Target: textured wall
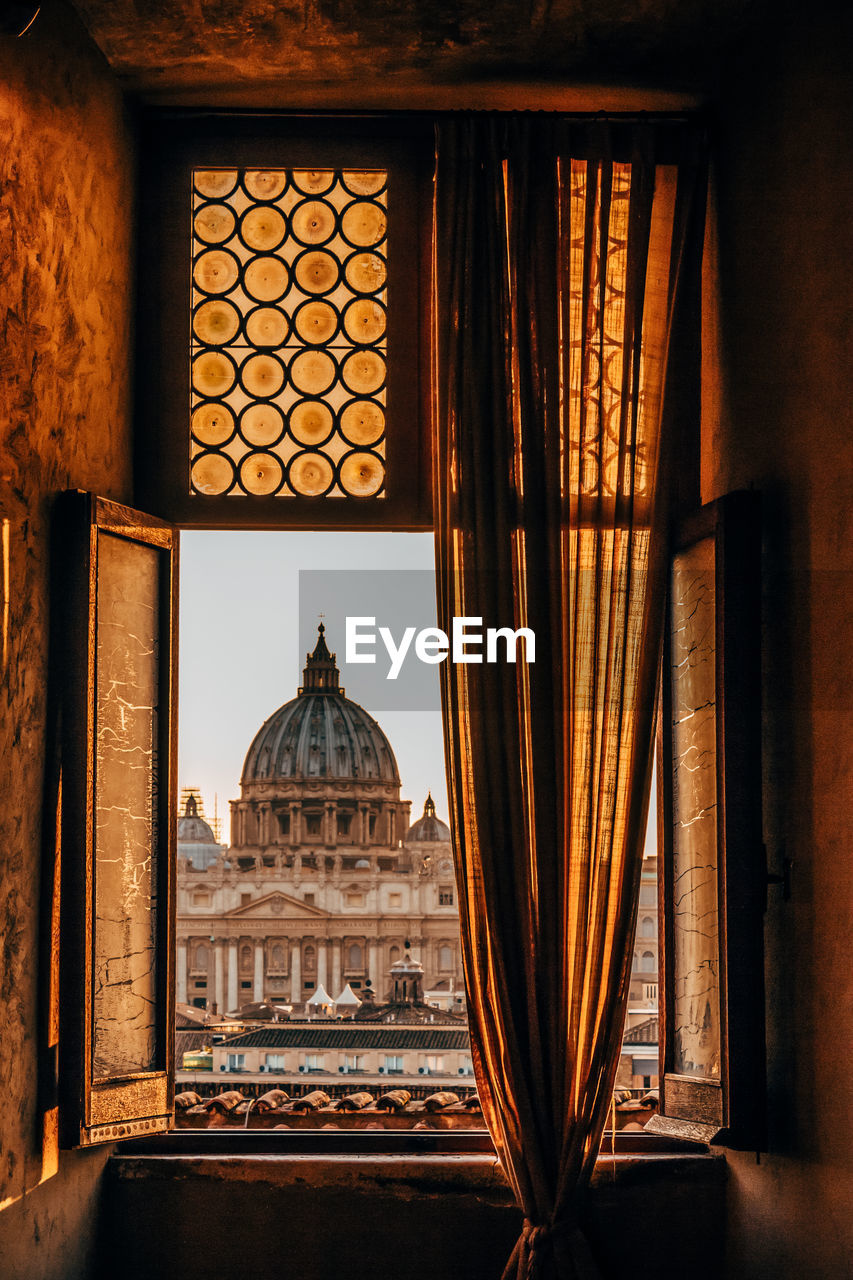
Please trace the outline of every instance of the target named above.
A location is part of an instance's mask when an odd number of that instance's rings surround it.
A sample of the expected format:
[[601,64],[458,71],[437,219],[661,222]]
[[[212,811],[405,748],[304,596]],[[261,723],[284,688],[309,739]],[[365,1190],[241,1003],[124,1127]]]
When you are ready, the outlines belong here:
[[705,454],[706,498],[753,483],[764,497],[764,826],[771,871],[787,856],[793,860],[791,901],[771,886],[766,929],[770,1151],[758,1166],[750,1155],[730,1157],[729,1276],[734,1280],[853,1277],[853,1154],[851,1150],[853,987],[850,940],[853,905],[850,817],[853,801],[851,626],[853,622],[853,442],[849,222],[853,191],[850,157],[850,9],[820,2],[794,26],[784,24],[758,48],[746,52],[719,87],[720,241],[723,395],[714,407],[719,419]]
[[93,1229],[92,1207],[104,1156],[63,1154],[56,1172],[56,1150],[43,1154],[36,1102],[38,1009],[44,1009],[38,974],[37,932],[45,751],[45,688],[48,612],[48,533],[52,497],[66,487],[92,488],[117,499],[130,498],[129,434],[130,242],[132,227],[132,149],[122,104],[107,67],[67,5],[51,0],[23,40],[0,35],[0,518],[5,523],[0,551],[0,660],[3,664],[0,694],[0,995],[0,1272],[5,1280],[86,1276]]

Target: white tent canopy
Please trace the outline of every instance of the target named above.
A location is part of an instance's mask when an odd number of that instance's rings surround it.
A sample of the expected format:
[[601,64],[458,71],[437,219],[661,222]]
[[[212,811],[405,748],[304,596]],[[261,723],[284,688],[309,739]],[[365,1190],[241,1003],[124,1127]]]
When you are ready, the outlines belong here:
[[360,998],[352,989],[348,982],[343,990],[336,999],[334,1003],[337,1008],[357,1008],[362,1002]]
[[306,1002],[310,1006],[332,1006],[334,1003],[322,984],[320,984]]

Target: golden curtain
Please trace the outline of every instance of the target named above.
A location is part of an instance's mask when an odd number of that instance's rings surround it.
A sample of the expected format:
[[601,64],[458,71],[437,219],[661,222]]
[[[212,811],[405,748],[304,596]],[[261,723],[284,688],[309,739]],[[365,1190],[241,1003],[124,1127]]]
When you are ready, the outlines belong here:
[[486,626],[532,629],[536,662],[443,664],[443,692],[451,816],[458,859],[461,927],[475,1070],[487,1124],[526,1221],[505,1276],[589,1276],[596,1271],[577,1219],[608,1111],[620,1048],[647,806],[662,607],[662,554],[675,441],[693,425],[694,328],[703,190],[701,136],[693,126],[480,115],[453,119],[438,125],[433,316],[437,561],[440,626],[449,633],[453,616],[476,617]]

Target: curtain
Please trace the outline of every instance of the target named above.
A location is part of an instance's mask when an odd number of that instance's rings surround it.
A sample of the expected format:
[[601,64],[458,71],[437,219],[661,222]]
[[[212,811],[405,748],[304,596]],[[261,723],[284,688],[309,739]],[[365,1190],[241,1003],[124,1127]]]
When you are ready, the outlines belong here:
[[667,500],[680,446],[696,428],[696,318],[704,192],[702,131],[685,121],[664,124],[485,115],[449,119],[438,124],[433,266],[434,435],[439,625],[450,634],[454,616],[481,619],[481,628],[528,628],[535,637],[535,658],[496,662],[446,662],[441,671],[451,817],[457,853],[462,941],[476,1077],[487,1125],[526,1221],[504,1277],[586,1277],[598,1274],[578,1219],[608,1113],[621,1043],[648,796],[662,607]]

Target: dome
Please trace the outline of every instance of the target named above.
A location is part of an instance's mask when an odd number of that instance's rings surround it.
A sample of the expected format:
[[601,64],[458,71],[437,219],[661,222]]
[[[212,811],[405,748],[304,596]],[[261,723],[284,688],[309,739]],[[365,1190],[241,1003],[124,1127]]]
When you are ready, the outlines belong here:
[[390,782],[399,787],[400,781],[396,760],[387,738],[375,719],[359,705],[347,698],[339,685],[339,674],[334,655],[328,651],[324,638],[324,626],[320,623],[318,640],[313,654],[308,654],[303,683],[296,697],[279,708],[263,725],[250,746],[243,768],[242,783],[278,778],[353,779]]
[[222,846],[217,842],[211,827],[199,814],[197,796],[191,790],[187,795],[183,814],[179,816],[177,826],[177,857],[189,859],[195,869],[204,870],[217,859],[222,851]]
[[450,841],[451,836],[450,829],[444,822],[437,818],[435,805],[429,793],[424,806],[423,815],[409,829],[405,838],[405,843],[437,843]]

